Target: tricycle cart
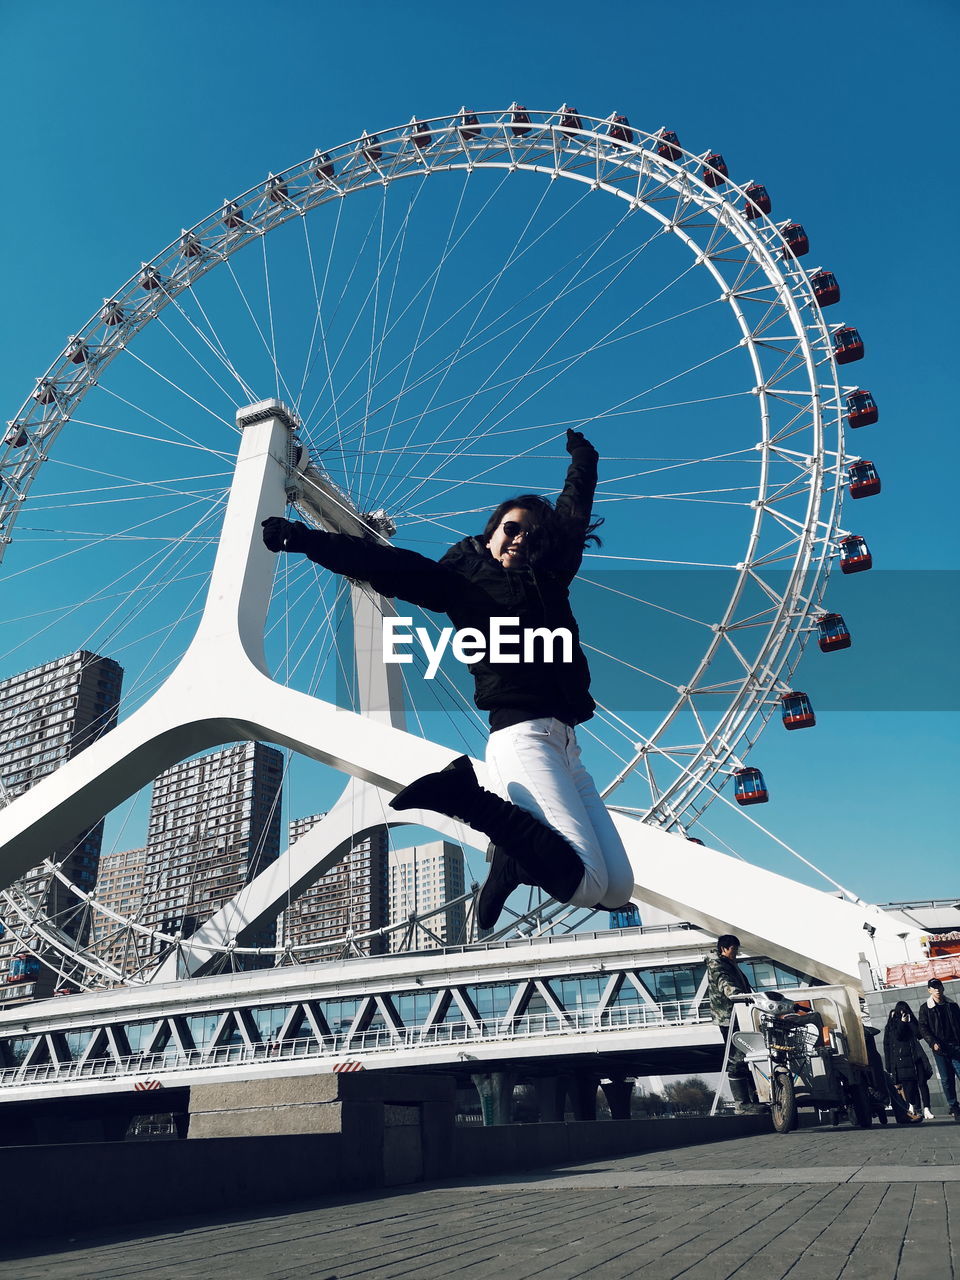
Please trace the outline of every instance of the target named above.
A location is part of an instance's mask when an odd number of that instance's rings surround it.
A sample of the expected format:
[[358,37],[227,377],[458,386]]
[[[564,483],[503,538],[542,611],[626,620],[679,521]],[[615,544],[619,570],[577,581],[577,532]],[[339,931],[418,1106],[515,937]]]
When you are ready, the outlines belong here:
[[871,1082],[864,1031],[859,1015],[859,1002],[854,989],[840,985],[796,988],[786,992],[762,991],[735,997],[724,1063],[743,1063],[750,1074],[759,1103],[769,1107],[774,1129],[782,1134],[798,1127],[798,1107],[808,1107],[846,1117],[855,1127],[868,1128],[872,1121]]

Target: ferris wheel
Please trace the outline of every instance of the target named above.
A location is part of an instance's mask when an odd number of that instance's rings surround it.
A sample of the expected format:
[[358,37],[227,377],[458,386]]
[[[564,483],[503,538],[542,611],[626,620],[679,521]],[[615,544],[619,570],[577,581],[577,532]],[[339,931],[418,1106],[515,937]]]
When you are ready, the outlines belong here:
[[[791,680],[811,635],[826,649],[845,644],[843,620],[823,612],[828,572],[869,568],[867,543],[840,525],[843,493],[864,497],[880,488],[873,463],[845,452],[844,431],[876,420],[870,392],[840,383],[839,369],[864,354],[858,331],[823,315],[840,297],[835,275],[801,265],[809,244],[800,223],[774,220],[770,195],[758,181],[734,182],[720,153],[687,151],[671,131],[642,132],[620,115],[593,119],[570,107],[538,112],[514,103],[508,109],[419,119],[326,148],[226,202],[138,269],[68,341],[9,425],[0,456],[0,552],[25,604],[2,649],[10,671],[72,648],[115,656],[125,669],[123,715],[148,701],[182,654],[202,609],[238,447],[237,410],[273,396],[291,408],[304,459],[367,528],[432,556],[483,526],[487,513],[511,492],[556,492],[563,482],[565,429],[584,431],[602,455],[595,512],[605,517],[604,546],[586,557],[574,602],[594,676],[597,717],[582,728],[586,758],[610,806],[653,827],[691,837],[709,804],[729,785],[742,805],[766,799],[766,782],[745,758],[773,714],[792,729],[813,723],[810,702]],[[308,564],[283,563],[278,571],[263,641],[277,680],[347,707],[357,706],[353,653],[343,625],[351,589]],[[486,732],[461,671],[428,678],[419,656],[404,672],[410,732],[476,755]],[[26,909],[12,888],[0,910],[43,948],[72,946],[59,921]],[[74,947],[73,967],[109,981],[119,975]],[[84,911],[97,912],[96,896],[82,892]]]

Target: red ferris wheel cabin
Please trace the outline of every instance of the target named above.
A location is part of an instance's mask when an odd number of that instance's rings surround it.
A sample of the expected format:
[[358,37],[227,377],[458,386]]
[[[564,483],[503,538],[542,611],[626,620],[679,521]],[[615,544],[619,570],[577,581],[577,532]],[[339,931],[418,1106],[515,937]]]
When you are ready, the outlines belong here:
[[873,561],[867,542],[861,535],[853,534],[844,537],[839,541],[841,571],[845,574],[851,574],[868,570],[872,567]]
[[663,129],[660,134],[656,150],[661,157],[675,162],[681,158],[681,151],[678,136],[674,131]]
[[805,692],[791,691],[781,695],[781,708],[782,722],[787,730],[793,730],[812,727],[816,724],[816,718],[809,697]]
[[809,239],[802,224],[795,222],[791,222],[784,225],[780,230],[785,242],[783,253],[784,258],[803,256],[809,252]]
[[721,153],[710,153],[704,158],[702,179],[706,185],[712,188],[719,187],[728,176],[728,167]]
[[878,419],[878,407],[870,391],[858,389],[846,396],[847,421],[850,428],[857,428],[876,423]]
[[854,499],[859,499],[877,494],[881,491],[881,483],[879,475],[874,465],[870,460],[863,459],[852,464],[848,470],[850,496]]
[[763,776],[759,769],[752,767],[743,767],[733,771],[735,786],[734,799],[742,806],[768,802],[769,796]]
[[816,625],[818,629],[818,643],[821,651],[826,652],[849,648],[852,643],[851,634],[842,615],[837,613],[827,613],[816,619]]
[[833,334],[834,350],[834,356],[836,363],[841,365],[859,360],[864,356],[864,345],[861,337],[857,329],[849,326],[843,326]]
[[821,308],[836,304],[840,298],[840,289],[835,273],[821,269],[813,273],[810,277],[810,283],[813,289],[817,301]]
[[744,190],[746,201],[744,215],[748,220],[755,220],[763,214],[770,214],[772,207],[772,202],[765,186],[758,183],[750,183]]

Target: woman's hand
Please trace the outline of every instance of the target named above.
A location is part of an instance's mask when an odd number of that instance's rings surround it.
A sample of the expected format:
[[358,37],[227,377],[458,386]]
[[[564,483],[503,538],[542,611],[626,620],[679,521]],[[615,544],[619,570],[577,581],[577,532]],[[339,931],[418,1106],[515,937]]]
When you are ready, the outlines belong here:
[[566,449],[571,455],[577,450],[583,448],[593,449],[594,448],[581,432],[571,429],[567,429],[566,434]]
[[307,527],[300,522],[291,522],[282,517],[275,516],[268,518],[261,522],[263,542],[270,552],[303,552],[306,548]]

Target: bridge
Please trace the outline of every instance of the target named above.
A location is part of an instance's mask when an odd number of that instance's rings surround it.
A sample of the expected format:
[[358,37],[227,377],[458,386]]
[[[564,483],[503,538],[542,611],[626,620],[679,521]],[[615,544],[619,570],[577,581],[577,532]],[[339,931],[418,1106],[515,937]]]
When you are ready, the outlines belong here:
[[[714,945],[711,936],[685,925],[521,939],[445,950],[241,972],[171,984],[128,986],[10,1008],[0,1013],[0,1102],[133,1089],[144,1082],[168,1086],[329,1072],[350,1063],[369,1069],[438,1070],[473,1075],[521,1065],[540,1076],[587,1064],[615,1076],[716,1070],[721,1060],[720,1036],[708,1013],[704,956]],[[761,957],[743,962],[757,986],[805,985],[807,976]]]

